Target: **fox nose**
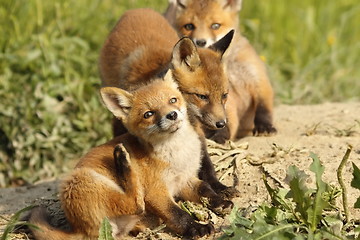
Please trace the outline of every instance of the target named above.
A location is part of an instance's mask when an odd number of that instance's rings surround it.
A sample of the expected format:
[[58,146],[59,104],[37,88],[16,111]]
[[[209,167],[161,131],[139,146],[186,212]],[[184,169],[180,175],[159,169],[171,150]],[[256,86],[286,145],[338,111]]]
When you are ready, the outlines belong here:
[[206,40],[204,39],[198,39],[200,40],[196,40],[196,45],[198,45],[200,47],[204,47],[206,44]]
[[176,115],[178,114],[174,111],[171,112],[166,115],[166,117],[167,119],[172,120],[176,120],[178,115]]
[[220,129],[225,127],[226,125],[226,124],[225,120],[221,120],[221,121],[216,122],[216,127]]

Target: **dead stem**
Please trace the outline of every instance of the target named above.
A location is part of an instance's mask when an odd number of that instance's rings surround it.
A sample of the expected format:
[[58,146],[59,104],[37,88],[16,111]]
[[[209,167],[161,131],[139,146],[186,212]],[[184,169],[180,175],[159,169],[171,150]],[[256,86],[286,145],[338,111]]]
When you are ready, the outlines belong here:
[[348,222],[350,218],[350,214],[348,210],[347,195],[347,190],[344,182],[342,176],[342,171],[349,157],[352,147],[351,145],[348,145],[348,147],[344,156],[339,166],[337,171],[337,175],[338,181],[342,189],[342,195],[343,205],[345,217],[346,222]]

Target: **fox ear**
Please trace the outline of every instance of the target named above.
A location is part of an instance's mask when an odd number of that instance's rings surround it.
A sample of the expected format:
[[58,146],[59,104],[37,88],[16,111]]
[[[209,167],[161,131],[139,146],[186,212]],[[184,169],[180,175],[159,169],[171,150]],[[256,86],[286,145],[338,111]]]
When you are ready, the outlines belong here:
[[178,89],[178,85],[175,81],[172,75],[172,71],[170,69],[165,75],[163,79],[164,79],[164,81],[170,84],[173,88]]
[[168,4],[171,6],[175,6],[183,8],[187,8],[186,7],[187,0],[168,0]]
[[239,12],[241,9],[242,4],[242,0],[223,0],[219,1],[223,4],[223,7],[224,9],[229,8],[234,11]]
[[228,48],[233,38],[234,32],[234,30],[231,30],[222,38],[210,46],[209,48],[213,50],[221,53],[221,57],[223,55]]
[[104,87],[100,89],[101,96],[104,103],[108,109],[112,112],[114,116],[120,119],[124,119],[128,115],[129,111],[132,106],[132,101],[133,95],[130,93],[126,91],[119,88],[113,87]]
[[169,0],[169,4],[171,2],[175,2],[177,5],[178,6],[184,9],[186,8],[187,0]]
[[183,63],[187,66],[190,71],[194,71],[201,63],[201,61],[195,45],[191,39],[187,37],[184,37],[178,41],[174,47],[172,54],[172,62],[171,62],[174,68],[180,67]]

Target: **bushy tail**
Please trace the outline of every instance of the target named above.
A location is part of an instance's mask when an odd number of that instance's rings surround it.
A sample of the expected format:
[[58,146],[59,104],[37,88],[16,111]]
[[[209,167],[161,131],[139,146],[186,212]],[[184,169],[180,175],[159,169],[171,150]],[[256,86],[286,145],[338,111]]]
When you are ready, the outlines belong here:
[[56,228],[50,225],[48,221],[49,217],[49,215],[44,207],[35,207],[31,212],[29,222],[34,225],[38,227],[38,229],[31,227],[31,230],[36,240],[76,240],[85,239],[81,235],[71,232],[67,232]]

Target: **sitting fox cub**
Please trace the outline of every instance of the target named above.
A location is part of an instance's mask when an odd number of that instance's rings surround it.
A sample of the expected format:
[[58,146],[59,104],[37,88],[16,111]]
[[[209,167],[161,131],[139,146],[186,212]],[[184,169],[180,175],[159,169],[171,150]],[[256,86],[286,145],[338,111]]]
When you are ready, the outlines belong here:
[[164,220],[166,225],[176,233],[193,237],[203,236],[211,233],[215,230],[211,224],[200,224],[194,221],[190,215],[181,209],[174,201],[174,197],[200,202],[200,197],[205,197],[209,199],[211,208],[215,209],[222,208],[227,209],[232,206],[232,202],[222,200],[211,188],[208,184],[198,179],[197,176],[200,165],[201,143],[198,135],[189,121],[185,101],[169,73],[164,80],[158,79],[132,93],[113,87],[105,87],[101,89],[101,95],[106,106],[116,117],[120,118],[129,132],[102,145],[94,148],[80,160],[75,169],[62,183],[60,187],[60,198],[63,209],[68,220],[72,227],[72,231],[67,232],[51,227],[46,220],[46,211],[40,207],[33,210],[30,219],[31,223],[39,226],[41,230],[33,230],[36,239],[47,240],[74,239],[96,239],[100,225],[104,218],[108,218],[113,228],[113,237],[119,239],[137,226],[146,212],[154,214]]
[[[226,106],[226,113],[228,121],[227,128],[213,132],[208,131],[208,136],[214,140],[221,143],[228,139],[233,140],[251,133],[258,134],[277,132],[272,123],[273,107],[273,91],[264,64],[246,38],[237,31],[232,42],[224,57],[227,68],[227,72],[230,82],[229,97]],[[242,0],[169,0],[169,6],[165,14],[166,17],[175,28],[181,36],[188,36],[195,42],[198,47],[208,47],[220,39],[231,29],[239,29],[239,12],[241,8]],[[195,90],[199,86],[194,86]]]
[[[125,12],[107,38],[102,49],[100,59],[100,70],[103,86],[112,86],[127,90],[134,90],[146,83],[154,77],[161,76],[167,72],[171,73],[186,101],[191,122],[201,137],[202,145],[202,156],[201,169],[199,173],[200,179],[206,180],[216,192],[231,197],[236,194],[236,189],[221,184],[215,175],[215,171],[207,152],[207,148],[203,131],[201,127],[212,129],[223,129],[226,125],[225,105],[229,89],[229,82],[225,73],[222,57],[229,45],[233,35],[231,31],[220,40],[212,45],[210,49],[197,49],[193,42],[188,38],[179,39],[175,31],[162,15],[150,9],[135,9]],[[120,123],[114,123],[115,135],[122,133],[118,131]]]

